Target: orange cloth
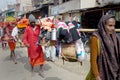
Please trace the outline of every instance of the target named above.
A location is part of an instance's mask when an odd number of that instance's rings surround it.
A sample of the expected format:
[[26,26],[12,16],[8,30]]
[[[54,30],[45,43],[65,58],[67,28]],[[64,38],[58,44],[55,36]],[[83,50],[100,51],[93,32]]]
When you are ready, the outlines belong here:
[[13,51],[16,47],[16,42],[13,42],[9,41],[8,44],[11,51]]
[[92,38],[91,36],[90,44],[90,48],[91,52],[90,50],[91,55],[90,56],[90,60],[92,71],[95,77],[99,76],[99,73],[97,63],[98,49],[98,41],[97,43],[98,39],[98,38],[94,36]]
[[29,45],[28,52],[28,56],[30,59],[30,64],[33,66],[40,65],[45,63],[45,60],[42,48],[40,45],[36,45],[36,43],[37,43],[40,31],[40,27],[36,26],[35,26],[34,30],[35,29],[34,31],[33,28],[31,26],[27,26],[29,27],[26,27],[25,32],[23,36],[23,41],[26,47],[26,45]]
[[25,18],[23,19],[22,19],[18,22],[17,27],[20,28],[26,28],[28,26],[29,22],[29,20]]
[[46,63],[46,62],[43,56],[44,56],[43,52],[41,51],[40,55],[36,58],[32,58],[30,59],[30,63],[32,66],[36,66],[41,65]]

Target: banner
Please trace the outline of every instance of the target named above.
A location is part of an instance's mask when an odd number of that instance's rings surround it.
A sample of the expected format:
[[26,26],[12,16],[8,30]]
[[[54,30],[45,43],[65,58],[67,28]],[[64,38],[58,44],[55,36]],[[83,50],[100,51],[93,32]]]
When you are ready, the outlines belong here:
[[16,18],[12,16],[9,16],[5,18],[5,21],[12,22],[10,21],[15,21],[16,19]]

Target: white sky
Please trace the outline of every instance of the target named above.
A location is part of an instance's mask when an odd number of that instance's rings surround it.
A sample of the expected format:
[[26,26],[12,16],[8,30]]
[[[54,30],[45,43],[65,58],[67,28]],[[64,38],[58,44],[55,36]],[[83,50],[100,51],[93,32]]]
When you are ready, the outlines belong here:
[[3,9],[5,9],[7,6],[7,4],[15,4],[16,2],[16,0],[0,0],[0,10]]

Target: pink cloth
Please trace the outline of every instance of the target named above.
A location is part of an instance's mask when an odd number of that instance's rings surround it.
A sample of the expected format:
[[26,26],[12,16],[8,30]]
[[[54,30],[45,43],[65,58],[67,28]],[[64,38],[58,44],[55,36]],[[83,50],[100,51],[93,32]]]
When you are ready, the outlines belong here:
[[58,28],[62,27],[66,29],[68,28],[68,27],[65,22],[59,22],[58,24]]
[[33,28],[30,26],[28,26],[25,30],[24,36],[23,37],[23,41],[25,45],[29,44],[30,46],[28,49],[28,57],[33,58],[34,58],[38,57],[42,50],[41,51],[41,46],[37,46],[36,43],[37,43],[40,31],[40,27],[36,26],[36,28],[34,31]]

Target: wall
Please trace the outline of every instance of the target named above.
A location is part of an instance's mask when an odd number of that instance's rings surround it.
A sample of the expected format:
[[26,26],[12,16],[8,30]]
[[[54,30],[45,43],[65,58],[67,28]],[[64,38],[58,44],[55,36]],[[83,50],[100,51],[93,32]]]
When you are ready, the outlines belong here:
[[80,0],[80,9],[92,8],[97,6],[96,1],[97,0]]
[[51,10],[51,15],[56,15],[56,13],[59,14],[65,13],[73,10],[79,10],[84,9],[97,7],[98,6],[96,2],[96,0],[72,0],[67,2],[66,2],[57,6],[55,6],[51,9],[52,11]]
[[[62,15],[64,20],[67,21],[69,20],[69,16],[70,18],[72,15],[72,17],[77,16],[75,17],[80,18],[81,15],[80,10],[91,8],[97,7],[98,5],[96,2],[96,0],[73,0],[66,2],[57,6],[52,7],[51,10],[51,14],[49,15],[54,15],[55,16],[61,14]],[[71,13],[71,16],[70,15]]]
[[51,15],[57,15],[54,13],[60,14],[65,13],[72,10],[76,10],[80,9],[80,3],[79,5],[80,1],[81,0],[71,0],[73,1],[69,1],[60,5],[56,6],[51,9],[52,11],[51,10]]
[[33,9],[31,0],[17,0],[17,3],[20,3],[20,11],[23,13],[30,11],[34,10]]

